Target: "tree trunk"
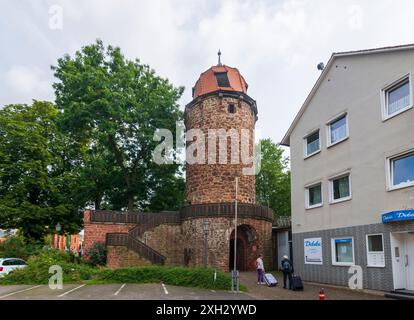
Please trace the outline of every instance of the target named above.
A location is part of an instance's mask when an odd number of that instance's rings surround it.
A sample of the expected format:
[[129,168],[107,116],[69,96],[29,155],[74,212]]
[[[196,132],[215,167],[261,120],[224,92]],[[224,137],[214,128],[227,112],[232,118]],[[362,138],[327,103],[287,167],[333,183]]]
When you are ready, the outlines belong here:
[[123,154],[122,153],[119,149],[114,136],[109,134],[108,139],[109,143],[114,153],[116,161],[118,165],[121,169],[123,173],[123,176],[124,180],[127,190],[127,201],[128,211],[132,211],[134,208],[133,194],[130,192],[131,188],[130,176],[127,168],[125,167],[124,162]]
[[128,206],[127,210],[129,211],[133,211],[134,209],[134,198],[133,194],[129,194],[128,192]]

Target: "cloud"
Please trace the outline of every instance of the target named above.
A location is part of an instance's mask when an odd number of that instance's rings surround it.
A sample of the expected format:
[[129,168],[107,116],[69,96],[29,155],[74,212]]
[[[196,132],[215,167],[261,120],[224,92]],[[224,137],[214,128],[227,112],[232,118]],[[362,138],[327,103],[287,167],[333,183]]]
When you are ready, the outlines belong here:
[[30,103],[32,99],[43,100],[49,100],[53,99],[53,94],[49,79],[46,76],[44,71],[34,66],[13,65],[6,73],[2,82],[5,86],[3,88],[7,90],[13,96],[17,97],[16,101],[8,101],[8,103]]
[[[191,89],[201,72],[217,62],[217,50],[221,48],[223,63],[239,68],[249,84],[249,95],[258,101],[259,119],[257,126],[264,136],[279,142],[318,77],[317,63],[327,61],[332,52],[400,44],[414,42],[412,31],[414,27],[414,1],[410,0],[345,0],[341,1],[323,0],[213,0],[209,1],[179,0],[157,0],[147,1],[125,0],[48,0],[40,3],[28,0],[10,1],[2,3],[0,26],[0,43],[5,50],[0,51],[0,86],[8,90],[0,90],[0,105],[40,97],[54,98],[51,86],[53,79],[49,66],[65,53],[72,54],[82,46],[101,38],[105,43],[120,46],[127,57],[149,64],[161,75],[168,78],[176,85],[184,85],[186,90],[181,102],[182,107],[191,100]],[[49,10],[54,4],[62,7],[62,29],[56,30],[49,28],[50,15]]]

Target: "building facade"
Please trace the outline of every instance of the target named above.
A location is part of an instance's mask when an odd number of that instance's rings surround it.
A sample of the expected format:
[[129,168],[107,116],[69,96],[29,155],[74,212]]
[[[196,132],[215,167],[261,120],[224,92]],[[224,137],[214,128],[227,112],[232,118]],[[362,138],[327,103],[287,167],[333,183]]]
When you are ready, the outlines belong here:
[[[238,270],[254,270],[258,254],[263,254],[266,261],[272,261],[272,227],[273,213],[271,209],[255,204],[255,184],[254,163],[243,161],[243,144],[246,148],[248,157],[254,158],[254,131],[257,118],[256,102],[247,95],[248,84],[237,69],[219,63],[201,74],[193,89],[193,100],[185,107],[185,118],[187,149],[186,180],[186,204],[177,212],[140,213],[130,212],[84,211],[84,248],[86,256],[93,243],[105,242],[108,249],[108,266],[113,267],[154,263],[172,265],[199,266],[206,265],[225,271],[233,268],[235,262]],[[235,230],[236,192],[237,194],[237,234]],[[236,244],[236,262],[234,258],[234,244]],[[243,141],[243,134],[248,136]]]
[[401,289],[414,290],[414,120],[413,99],[414,45],[385,48],[333,54],[331,58],[283,139],[282,144],[290,147],[291,156],[292,212],[292,226],[295,269],[305,280],[346,286],[351,276],[349,267],[359,265],[362,269],[363,288],[387,291]]

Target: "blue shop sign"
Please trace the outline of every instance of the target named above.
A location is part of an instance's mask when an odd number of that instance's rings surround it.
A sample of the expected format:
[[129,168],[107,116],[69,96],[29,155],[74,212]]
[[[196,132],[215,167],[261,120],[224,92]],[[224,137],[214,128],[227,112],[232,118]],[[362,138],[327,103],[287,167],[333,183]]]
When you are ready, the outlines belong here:
[[348,243],[352,242],[352,238],[343,238],[339,239],[335,239],[335,243]]
[[387,223],[397,221],[401,221],[414,220],[414,210],[403,210],[399,211],[393,211],[382,215],[382,221],[383,223]]

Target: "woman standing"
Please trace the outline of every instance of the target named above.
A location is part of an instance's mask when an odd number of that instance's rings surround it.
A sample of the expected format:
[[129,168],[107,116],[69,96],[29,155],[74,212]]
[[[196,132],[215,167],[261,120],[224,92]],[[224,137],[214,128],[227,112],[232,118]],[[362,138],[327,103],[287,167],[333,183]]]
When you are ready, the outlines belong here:
[[256,261],[257,279],[257,284],[264,284],[264,274],[265,270],[264,269],[263,256],[264,255],[260,254]]

